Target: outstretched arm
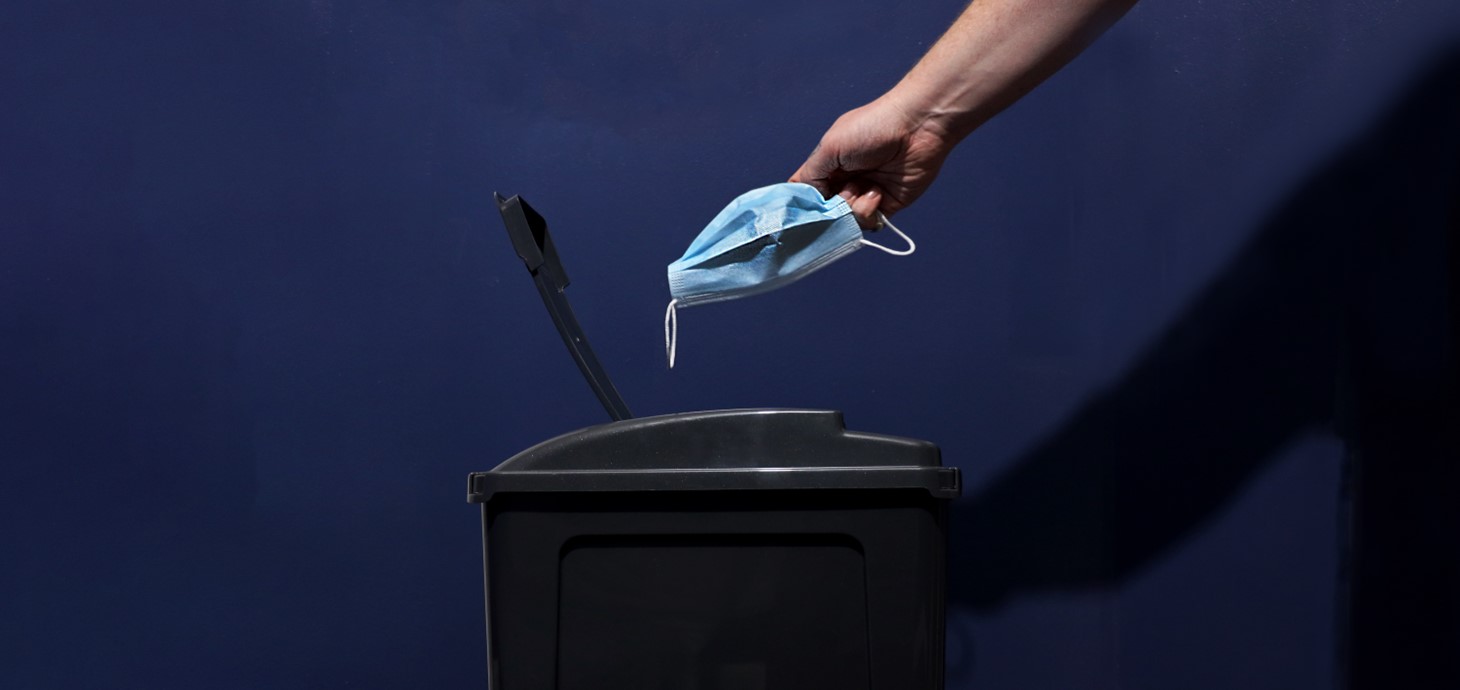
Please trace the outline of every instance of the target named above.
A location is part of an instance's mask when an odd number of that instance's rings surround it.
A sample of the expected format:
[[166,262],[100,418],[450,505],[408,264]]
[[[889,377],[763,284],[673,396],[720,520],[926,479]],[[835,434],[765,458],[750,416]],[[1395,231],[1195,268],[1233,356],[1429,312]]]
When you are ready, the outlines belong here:
[[1073,58],[1132,6],[1136,0],[974,0],[920,62],[892,89],[873,102],[842,115],[824,135],[819,145],[790,180],[814,185],[825,195],[839,194],[849,199],[863,227],[874,227],[876,211],[891,215],[914,202],[931,184],[951,149],[979,126],[1023,96]]

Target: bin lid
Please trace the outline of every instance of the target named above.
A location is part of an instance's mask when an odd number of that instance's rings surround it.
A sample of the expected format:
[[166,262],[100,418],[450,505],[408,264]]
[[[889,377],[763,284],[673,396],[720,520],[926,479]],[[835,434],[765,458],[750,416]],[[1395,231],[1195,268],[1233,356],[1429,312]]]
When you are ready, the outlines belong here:
[[682,413],[626,420],[585,428],[545,441],[514,456],[487,472],[472,473],[469,479],[469,502],[486,503],[495,493],[552,492],[756,490],[813,489],[924,489],[937,498],[957,498],[961,489],[958,469],[941,466],[939,448],[931,442],[846,430],[841,412],[821,410],[773,409],[742,409]]

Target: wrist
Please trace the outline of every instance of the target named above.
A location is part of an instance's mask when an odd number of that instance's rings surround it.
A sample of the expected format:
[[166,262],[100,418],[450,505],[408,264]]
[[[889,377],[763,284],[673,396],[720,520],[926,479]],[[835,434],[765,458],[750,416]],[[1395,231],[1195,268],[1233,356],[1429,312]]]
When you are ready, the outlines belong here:
[[886,106],[900,112],[908,125],[910,134],[933,137],[951,148],[971,133],[978,125],[970,110],[959,106],[954,98],[949,94],[905,78],[880,98]]

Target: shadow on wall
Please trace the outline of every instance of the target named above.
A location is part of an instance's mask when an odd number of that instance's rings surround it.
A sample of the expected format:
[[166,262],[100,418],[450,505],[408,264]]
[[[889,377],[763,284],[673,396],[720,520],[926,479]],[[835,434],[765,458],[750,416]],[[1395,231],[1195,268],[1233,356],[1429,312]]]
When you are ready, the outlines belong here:
[[1352,527],[1350,550],[1349,670],[1353,687],[1460,687],[1453,651],[1460,642],[1460,538],[1460,445],[1457,441],[1456,286],[1460,235],[1460,46],[1453,46],[1383,119],[1300,185],[1255,234],[1253,241],[1113,389],[1084,406],[1056,432],[972,499],[954,505],[951,543],[953,602],[988,609],[1024,591],[1117,585],[1164,553],[1220,511],[1293,438],[1314,428],[1335,427],[1347,442]]

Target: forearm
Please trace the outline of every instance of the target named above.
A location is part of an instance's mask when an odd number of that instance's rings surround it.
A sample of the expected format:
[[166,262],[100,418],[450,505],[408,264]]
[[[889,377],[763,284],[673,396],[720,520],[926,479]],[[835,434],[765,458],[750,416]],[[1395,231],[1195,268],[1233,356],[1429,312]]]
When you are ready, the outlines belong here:
[[921,125],[956,143],[1061,68],[1134,5],[1135,0],[974,0],[945,34],[895,88],[883,97]]

